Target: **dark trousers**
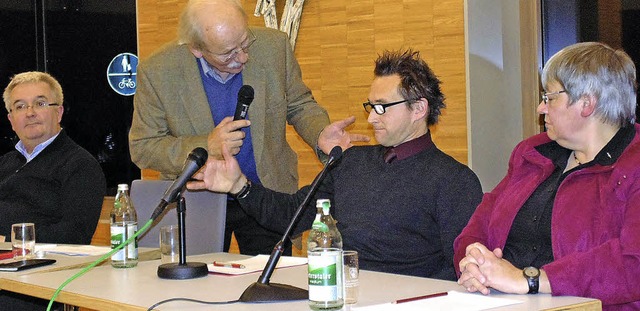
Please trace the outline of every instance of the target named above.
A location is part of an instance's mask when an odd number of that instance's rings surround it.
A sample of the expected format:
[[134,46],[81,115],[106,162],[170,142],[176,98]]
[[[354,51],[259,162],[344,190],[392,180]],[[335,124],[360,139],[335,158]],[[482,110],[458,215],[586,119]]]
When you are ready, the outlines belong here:
[[[232,233],[235,235],[239,248],[241,254],[249,255],[270,254],[282,237],[282,233],[269,230],[260,225],[254,218],[250,216],[241,208],[239,203],[233,199],[228,199],[227,204],[226,221],[224,247],[224,251],[228,252],[231,243]],[[291,243],[288,238],[285,244],[285,250],[283,254],[289,256],[292,254],[291,249]]]

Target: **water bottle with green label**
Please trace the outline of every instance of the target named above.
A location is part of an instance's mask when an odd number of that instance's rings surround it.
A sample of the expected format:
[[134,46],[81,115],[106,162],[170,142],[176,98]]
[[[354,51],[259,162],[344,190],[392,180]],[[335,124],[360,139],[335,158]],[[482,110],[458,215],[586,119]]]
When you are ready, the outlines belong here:
[[[111,248],[114,249],[134,235],[137,230],[137,215],[134,207],[128,194],[128,184],[119,184],[114,203],[114,207],[110,214],[110,219],[111,225],[110,229],[111,237]],[[138,250],[137,241],[135,240],[111,256],[111,263],[113,267],[120,268],[124,268],[135,267],[138,262]]]
[[317,202],[317,213],[310,232],[307,246],[308,252],[308,275],[309,297],[309,305],[312,310],[336,310],[341,309],[344,303],[343,296],[343,279],[342,244],[342,237],[336,226],[336,222],[330,214],[330,200],[320,198]]

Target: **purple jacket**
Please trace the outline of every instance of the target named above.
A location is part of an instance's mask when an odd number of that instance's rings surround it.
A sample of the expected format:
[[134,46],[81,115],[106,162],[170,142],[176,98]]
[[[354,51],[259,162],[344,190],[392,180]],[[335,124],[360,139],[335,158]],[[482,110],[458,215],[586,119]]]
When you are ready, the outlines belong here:
[[[565,295],[597,298],[602,301],[604,310],[640,310],[640,125],[636,124],[634,138],[614,164],[609,166],[595,165],[573,172],[562,181],[555,198],[551,221],[552,243],[554,261],[542,267],[547,274],[550,281],[553,295]],[[533,192],[555,170],[551,160],[538,153],[534,147],[551,141],[543,132],[520,143],[514,150],[511,156],[507,174],[492,192],[486,194],[467,225],[454,242],[455,268],[459,274],[458,264],[465,254],[465,247],[478,241],[491,249],[504,247],[513,221],[518,211]]]

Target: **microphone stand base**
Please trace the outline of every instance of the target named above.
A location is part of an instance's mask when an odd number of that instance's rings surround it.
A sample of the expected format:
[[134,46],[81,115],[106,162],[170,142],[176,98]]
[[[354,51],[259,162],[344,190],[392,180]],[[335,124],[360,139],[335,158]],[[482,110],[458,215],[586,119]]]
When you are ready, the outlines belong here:
[[308,300],[308,291],[303,289],[288,285],[275,283],[266,284],[255,282],[245,290],[239,299],[240,302],[253,302],[257,303],[302,300]]
[[194,262],[189,262],[184,264],[174,263],[169,263],[158,266],[157,273],[158,277],[165,279],[190,279],[202,277],[208,275],[208,269],[206,263]]

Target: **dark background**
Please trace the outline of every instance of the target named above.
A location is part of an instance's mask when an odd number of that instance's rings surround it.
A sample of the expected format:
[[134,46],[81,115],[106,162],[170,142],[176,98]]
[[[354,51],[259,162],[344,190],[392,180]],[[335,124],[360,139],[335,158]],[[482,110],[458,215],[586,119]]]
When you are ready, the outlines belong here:
[[[114,195],[118,183],[128,183],[140,177],[140,171],[130,160],[127,137],[133,110],[133,96],[119,95],[109,87],[107,76],[107,66],[116,55],[126,52],[137,55],[136,21],[135,0],[2,0],[0,4],[0,83],[2,91],[15,73],[34,70],[48,72],[56,78],[62,86],[65,99],[62,126],[73,140],[86,149],[98,160],[107,179],[107,195]],[[6,117],[0,117],[0,155],[13,149],[18,140]]]
[[[610,2],[594,0],[542,0],[542,51],[543,65],[554,54],[564,47],[578,42],[597,41],[605,42],[615,48],[621,48],[627,52],[633,60],[636,66],[636,76],[638,76],[640,60],[640,0],[607,0]],[[614,12],[606,12],[607,6],[618,7],[613,3],[618,3],[621,8],[620,17],[620,38],[607,38],[599,26],[599,22],[616,24],[616,20],[606,20],[607,16],[602,16],[601,13],[619,14]],[[640,117],[640,105],[636,105],[636,121],[638,124]],[[619,47],[607,41],[620,42]]]

